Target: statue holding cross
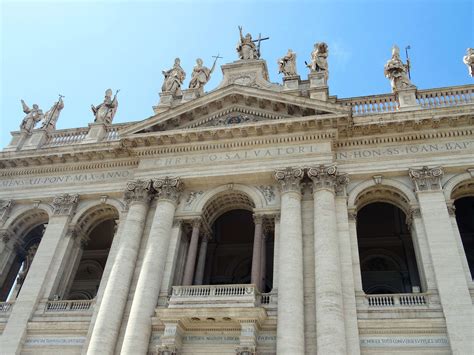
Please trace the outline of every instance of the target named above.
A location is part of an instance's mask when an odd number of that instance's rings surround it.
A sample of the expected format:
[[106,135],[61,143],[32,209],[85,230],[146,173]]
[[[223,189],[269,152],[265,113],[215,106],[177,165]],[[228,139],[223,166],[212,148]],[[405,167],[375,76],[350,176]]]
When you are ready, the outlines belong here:
[[261,41],[270,39],[268,37],[262,38],[260,33],[258,40],[253,40],[251,34],[247,33],[244,38],[242,31],[242,26],[238,26],[240,35],[240,40],[238,44],[236,49],[239,55],[239,59],[245,60],[260,59],[260,47]]

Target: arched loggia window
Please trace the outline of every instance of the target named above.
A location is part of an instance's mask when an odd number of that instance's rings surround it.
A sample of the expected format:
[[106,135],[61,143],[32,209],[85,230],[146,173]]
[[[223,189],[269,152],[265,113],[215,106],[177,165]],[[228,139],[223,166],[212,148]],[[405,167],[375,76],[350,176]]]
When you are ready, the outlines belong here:
[[375,202],[367,205],[360,210],[357,215],[357,236],[360,259],[363,291],[369,294],[403,293],[420,292],[420,280],[411,235],[406,222],[406,215],[402,210],[393,204],[382,202]]

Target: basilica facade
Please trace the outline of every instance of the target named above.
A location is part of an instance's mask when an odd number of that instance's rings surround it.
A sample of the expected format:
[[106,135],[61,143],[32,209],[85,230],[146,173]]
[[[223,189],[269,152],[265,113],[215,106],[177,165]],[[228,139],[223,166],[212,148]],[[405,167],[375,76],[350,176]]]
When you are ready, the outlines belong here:
[[260,42],[240,31],[239,60],[221,66],[223,78],[218,88],[205,92],[204,87],[216,67],[207,68],[201,59],[196,62],[188,88],[184,87],[185,72],[178,58],[165,74],[160,98],[151,117],[137,122],[113,124],[118,105],[117,93],[107,89],[103,103],[92,107],[93,122],[80,128],[58,130],[54,127],[64,105],[62,96],[47,112],[23,102],[24,118],[19,131],[13,132],[11,143],[0,152],[0,353],[5,354],[242,354],[317,355],[370,354],[472,354],[474,350],[474,85],[419,90],[409,77],[409,67],[402,60],[396,46],[384,69],[393,93],[341,99],[329,93],[328,45],[316,42],[306,79],[297,74],[295,55],[291,50],[278,61],[283,83],[270,83],[266,62],[260,58]]

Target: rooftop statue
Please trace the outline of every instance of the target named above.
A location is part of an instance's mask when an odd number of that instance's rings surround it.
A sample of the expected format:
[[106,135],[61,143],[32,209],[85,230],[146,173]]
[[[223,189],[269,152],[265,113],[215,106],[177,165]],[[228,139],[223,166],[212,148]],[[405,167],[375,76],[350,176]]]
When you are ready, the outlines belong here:
[[116,93],[112,99],[112,89],[107,89],[105,93],[105,97],[103,103],[96,106],[92,105],[91,106],[92,111],[95,117],[94,122],[98,123],[102,123],[111,124],[114,116],[117,110],[118,106],[117,95],[119,91],[118,89]]
[[34,128],[37,122],[41,121],[44,117],[44,115],[42,111],[38,106],[37,104],[33,104],[32,108],[30,109],[22,99],[21,101],[24,113],[26,113],[26,115],[23,119],[20,126],[20,130],[26,132],[31,132]]
[[199,89],[204,87],[204,86],[210,79],[211,74],[214,70],[217,59],[217,57],[210,69],[203,65],[203,60],[199,58],[196,61],[196,65],[193,69],[192,76],[189,84],[189,88],[194,89]]
[[398,46],[394,45],[392,49],[392,58],[385,63],[384,72],[385,75],[391,82],[392,91],[395,92],[399,89],[402,89],[414,86],[408,76],[408,66],[402,62],[400,55],[400,51]]
[[467,55],[463,57],[463,62],[468,66],[469,74],[472,77],[474,77],[474,48],[467,48],[466,54]]
[[162,71],[165,78],[162,87],[162,92],[169,92],[173,95],[179,95],[181,92],[181,86],[185,80],[186,74],[180,65],[180,59],[176,57],[174,64],[172,68],[166,71]]
[[244,38],[242,31],[242,26],[238,26],[240,35],[240,41],[237,46],[236,49],[239,55],[239,59],[245,60],[260,59],[260,47],[261,41],[268,40],[269,37],[262,38],[260,33],[258,39],[253,40],[251,34],[247,33]]
[[59,117],[61,111],[64,107],[64,103],[62,99],[65,96],[59,95],[59,99],[45,114],[43,118],[41,129],[52,130],[56,129],[56,123]]
[[294,52],[290,49],[289,48],[287,54],[278,60],[279,73],[283,73],[284,77],[292,76],[296,76],[297,75],[296,62],[296,53]]
[[306,63],[307,67],[310,68],[311,72],[319,72],[328,71],[328,64],[327,60],[328,54],[328,45],[324,42],[319,42],[314,44],[314,48],[311,54],[311,63]]

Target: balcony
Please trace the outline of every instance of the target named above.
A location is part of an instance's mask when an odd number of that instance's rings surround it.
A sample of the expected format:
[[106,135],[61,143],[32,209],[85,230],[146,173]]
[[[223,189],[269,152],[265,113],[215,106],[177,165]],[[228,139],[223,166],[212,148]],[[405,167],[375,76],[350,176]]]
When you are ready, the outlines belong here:
[[420,294],[388,294],[366,295],[365,296],[366,303],[370,309],[397,308],[406,308],[427,307],[429,303],[429,299],[427,294]]
[[59,313],[80,312],[89,312],[93,307],[95,300],[61,300],[59,301],[50,301],[46,302],[45,309],[45,313],[55,312]]

